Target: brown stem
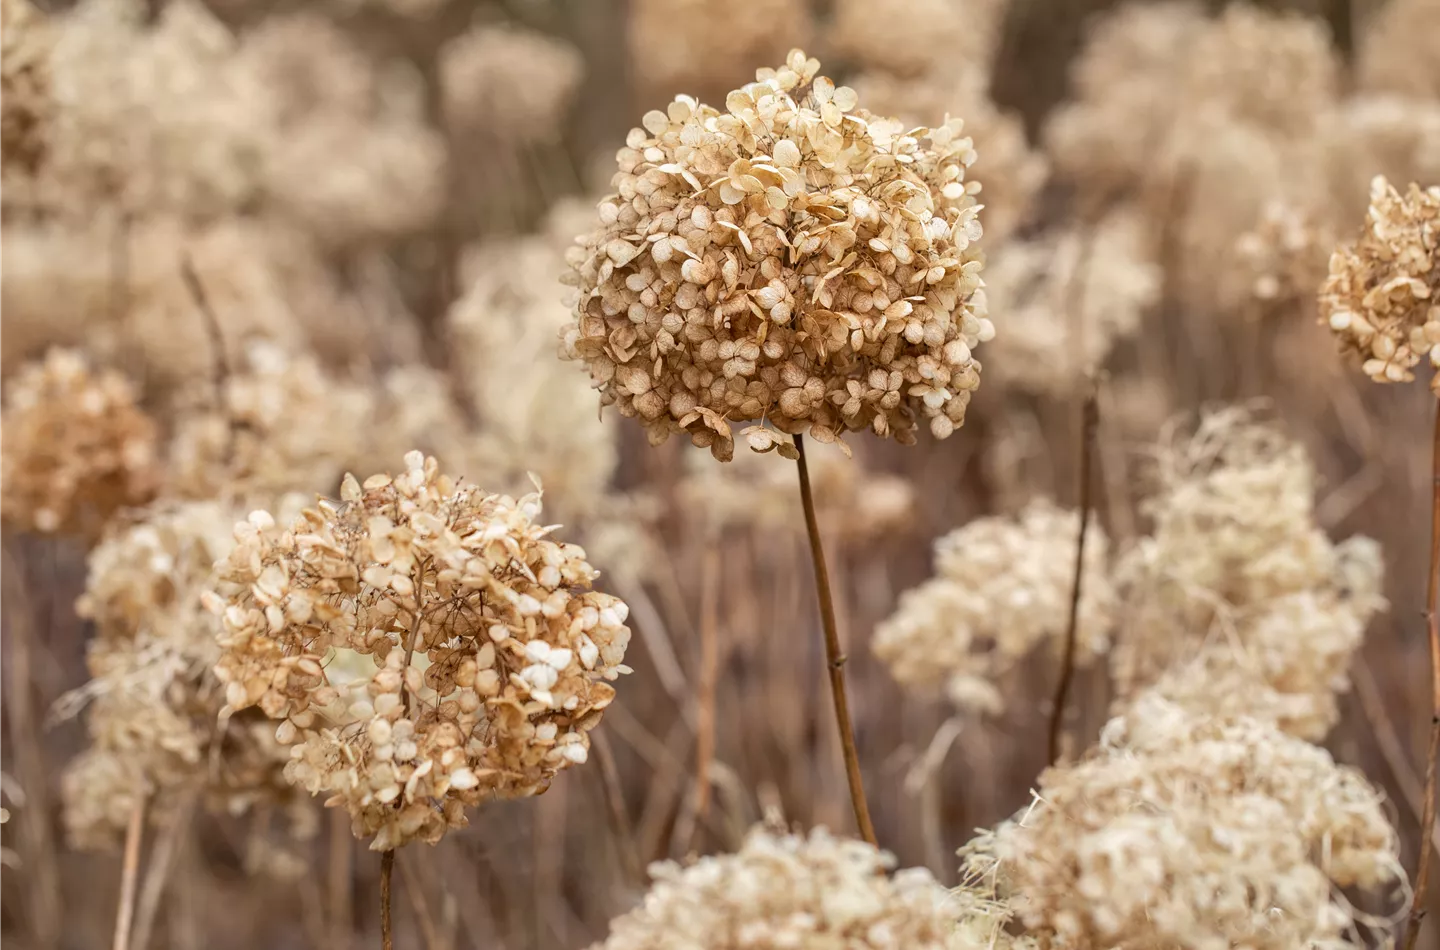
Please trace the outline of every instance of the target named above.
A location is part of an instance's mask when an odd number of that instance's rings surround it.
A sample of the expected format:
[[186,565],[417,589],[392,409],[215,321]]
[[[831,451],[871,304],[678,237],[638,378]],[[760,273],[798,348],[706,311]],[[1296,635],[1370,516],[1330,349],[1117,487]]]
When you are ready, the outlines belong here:
[[861,836],[872,845],[878,845],[863,786],[858,756],[849,712],[844,673],[846,658],[841,649],[828,574],[821,541],[806,458],[803,436],[797,433],[793,438],[798,456],[799,485],[811,552],[825,642],[827,665],[837,725],[841,742],[850,794],[855,817]]
[[383,950],[393,950],[392,911],[392,881],[395,858],[395,848],[382,852],[380,885],[381,905],[381,930]]
[[140,890],[132,944],[136,950],[148,950],[161,900],[165,892],[176,855],[188,829],[197,797],[195,792],[186,792],[175,806],[152,849],[144,883]]
[[1092,484],[1092,453],[1098,421],[1097,386],[1092,382],[1083,408],[1082,431],[1079,466],[1079,491],[1080,523],[1076,548],[1073,580],[1060,678],[1053,698],[1047,745],[1048,763],[1053,766],[1059,758],[1065,708],[1074,674],[1079,608],[1082,592],[1084,554],[1090,519]]
[[1440,758],[1440,402],[1437,402],[1432,443],[1432,520],[1425,617],[1427,623],[1431,669],[1432,709],[1430,739],[1426,763],[1425,786],[1419,857],[1410,918],[1405,941],[1405,950],[1414,950],[1423,923],[1431,869],[1432,850],[1429,846],[1430,831],[1435,826],[1437,763]]
[[341,810],[332,810],[331,815],[328,890],[330,941],[330,950],[344,950],[348,945],[353,924],[352,901],[352,855],[351,834],[347,815]]
[[694,809],[695,833],[705,824],[712,796],[710,770],[715,751],[716,695],[719,664],[718,631],[718,610],[720,579],[719,538],[713,538],[704,555],[700,625],[701,659],[697,709],[696,767]]
[[135,907],[140,853],[145,811],[145,798],[142,793],[135,801],[126,832],[119,903],[112,946],[114,950],[129,950]]

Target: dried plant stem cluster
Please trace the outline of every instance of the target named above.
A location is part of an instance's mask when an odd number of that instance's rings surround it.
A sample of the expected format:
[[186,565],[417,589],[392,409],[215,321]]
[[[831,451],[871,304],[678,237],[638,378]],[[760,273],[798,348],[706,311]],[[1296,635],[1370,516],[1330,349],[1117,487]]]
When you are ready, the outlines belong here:
[[[732,422],[765,421],[784,433],[806,432],[826,443],[855,428],[911,442],[920,420],[942,439],[960,423],[980,371],[972,350],[994,332],[982,308],[977,207],[964,175],[975,154],[959,120],[911,132],[859,109],[855,92],[818,75],[819,63],[794,50],[781,68],[757,71],[757,80],[729,94],[724,113],[684,96],[648,115],[618,155],[617,192],[600,203],[600,224],[574,254],[579,295],[575,324],[564,333],[564,353],[585,362],[604,402],[640,419],[654,444],[681,430],[725,461],[733,454]],[[777,445],[772,435],[747,429],[744,435],[761,452]]]
[[561,770],[588,760],[589,734],[612,699],[629,633],[624,603],[588,589],[596,576],[581,548],[549,539],[550,529],[536,523],[541,499],[489,495],[441,476],[436,460],[411,452],[400,475],[346,480],[340,501],[309,509],[287,527],[260,511],[236,527],[236,544],[219,573],[238,593],[209,599],[225,625],[216,672],[225,686],[228,713],[256,706],[280,723],[276,738],[293,748],[286,777],[351,813],[355,835],[371,839],[372,850],[388,851],[415,839],[436,843],[449,829],[466,824],[465,810],[487,799],[538,795]]

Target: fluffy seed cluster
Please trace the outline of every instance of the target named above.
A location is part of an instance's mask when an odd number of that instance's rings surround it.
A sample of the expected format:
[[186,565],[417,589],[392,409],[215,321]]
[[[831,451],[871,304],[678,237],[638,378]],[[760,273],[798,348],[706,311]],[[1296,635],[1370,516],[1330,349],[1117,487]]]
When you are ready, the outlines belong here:
[[220,569],[220,578],[239,587],[239,594],[207,598],[223,619],[217,675],[225,684],[228,713],[256,706],[281,723],[276,738],[293,746],[286,777],[313,793],[331,793],[327,804],[348,809],[357,837],[373,836],[372,850],[389,850],[416,839],[433,842],[467,821],[463,810],[490,798],[538,795],[562,769],[587,761],[590,731],[616,694],[609,682],[628,669],[620,664],[629,638],[624,603],[589,589],[597,574],[579,547],[550,540],[551,529],[537,524],[541,498],[488,495],[441,476],[436,460],[411,452],[401,475],[345,479],[341,501],[306,510],[286,529],[263,511],[236,526],[236,546]]
[[91,746],[68,766],[62,780],[65,825],[72,841],[83,847],[109,846],[122,836],[133,807],[142,796],[172,808],[181,794],[202,793],[217,812],[237,815],[259,800],[274,803],[293,800],[281,771],[289,756],[262,715],[243,715],[217,727],[224,692],[210,670],[220,654],[200,595],[214,584],[213,565],[231,549],[236,511],[220,502],[155,503],[132,523],[112,529],[90,554],[85,592],[76,605],[79,615],[95,623],[96,634],[86,652],[91,681],[60,704],[65,713],[90,700],[87,723]]
[[[945,683],[950,699],[963,708],[997,713],[1003,704],[996,681],[1040,643],[1059,649],[1065,633],[1073,585],[1075,544],[1079,528],[1079,516],[1042,499],[1031,503],[1016,517],[981,518],[936,541],[936,577],[902,595],[897,612],[877,627],[872,647],[900,682],[923,686]],[[1085,551],[1084,579],[1077,632],[1077,662],[1084,663],[1105,652],[1117,602],[1108,571],[1108,541],[1099,526],[1091,525]]]
[[1009,243],[1005,253],[987,265],[986,293],[990,309],[1005,314],[1006,330],[994,343],[995,366],[1002,380],[1030,392],[1060,396],[1076,391],[1102,365],[1115,344],[1137,333],[1144,313],[1159,298],[1161,271],[1152,259],[1143,223],[1131,213],[1111,214],[1094,227]]
[[53,350],[41,361],[26,366],[6,386],[3,419],[4,440],[0,455],[0,509],[6,526],[35,531],[95,534],[117,509],[148,502],[157,485],[156,426],[136,404],[133,387],[117,373],[93,371],[78,352]]
[[1048,769],[1041,777],[1035,805],[966,847],[968,872],[995,881],[1017,916],[1037,938],[1071,948],[1150,948],[1292,950],[1296,947],[1350,947],[1355,917],[1336,889],[1354,887],[1388,894],[1402,878],[1396,834],[1386,819],[1382,797],[1359,772],[1337,765],[1326,751],[1252,719],[1194,716],[1154,695],[1105,728],[1100,744],[1078,764]]
[[750,832],[738,853],[700,858],[687,866],[665,861],[651,866],[654,884],[636,909],[612,921],[610,936],[593,950],[657,950],[676,946],[728,950],[761,947],[822,947],[834,950],[880,950],[884,948],[934,950],[1004,950],[1030,947],[1032,942],[1006,934],[1000,909],[969,890],[948,891],[923,868],[905,869],[890,875],[894,857],[864,842],[835,837],[821,828],[806,834],[781,834],[759,826]]
[[1335,695],[1348,687],[1347,668],[1370,619],[1386,605],[1381,592],[1383,571],[1378,544],[1361,536],[1334,544],[1316,522],[1313,468],[1302,447],[1240,408],[1206,413],[1193,435],[1163,445],[1157,455],[1157,485],[1145,508],[1155,527],[1119,560],[1115,571],[1124,606],[1111,666],[1119,695],[1132,698],[1149,685],[1193,711],[1234,711],[1242,702],[1247,714],[1272,721],[1290,733],[1318,741],[1339,718]]
[[[1364,231],[1354,244],[1341,247],[1331,257],[1328,276],[1319,292],[1322,317],[1338,337],[1341,350],[1358,358],[1366,375],[1378,382],[1407,382],[1414,379],[1413,368],[1428,354],[1432,366],[1440,366],[1440,185],[1425,190],[1414,184],[1402,195],[1381,176],[1373,181]],[[1440,395],[1440,375],[1432,376],[1432,388]]]
[[654,444],[681,430],[724,461],[733,455],[732,421],[765,420],[782,432],[808,432],[819,441],[834,441],[846,430],[866,428],[908,443],[920,419],[941,439],[961,423],[981,370],[972,350],[995,333],[982,308],[978,208],[964,173],[976,156],[958,118],[936,128],[910,130],[859,109],[855,92],[817,75],[819,63],[796,50],[781,68],[758,70],[757,80],[729,94],[724,113],[685,96],[646,116],[618,154],[617,192],[600,203],[600,226],[572,254],[579,291],[575,323],[564,332],[563,354],[586,363],[603,402],[640,419]]

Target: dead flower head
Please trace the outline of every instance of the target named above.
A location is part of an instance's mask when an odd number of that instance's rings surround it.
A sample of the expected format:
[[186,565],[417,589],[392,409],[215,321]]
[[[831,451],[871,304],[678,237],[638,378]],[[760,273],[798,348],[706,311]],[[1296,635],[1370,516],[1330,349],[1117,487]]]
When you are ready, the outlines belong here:
[[612,921],[608,939],[591,950],[654,950],[677,947],[735,950],[760,947],[821,947],[839,950],[1008,950],[1033,947],[1033,943],[1004,932],[1005,908],[970,889],[947,890],[923,867],[891,872],[895,858],[862,841],[838,838],[819,828],[806,835],[777,833],[761,826],[751,830],[738,853],[705,857],[684,866],[670,861],[652,865],[653,886],[638,908]]
[[539,524],[540,495],[516,499],[484,493],[441,476],[436,460],[411,451],[401,475],[374,475],[362,484],[347,475],[339,503],[323,501],[283,528],[262,510],[236,526],[237,546],[220,570],[221,579],[242,585],[236,596],[207,598],[224,620],[217,674],[224,683],[230,712],[257,705],[280,724],[276,737],[293,747],[287,778],[350,812],[357,837],[373,836],[372,850],[390,850],[416,838],[432,843],[466,821],[464,810],[487,799],[538,795],[564,768],[587,761],[589,734],[612,699],[629,635],[624,602],[589,589],[597,574],[579,547],[550,539],[552,528]]
[[[1363,232],[1355,243],[1337,249],[1330,259],[1329,275],[1320,292],[1321,315],[1339,339],[1341,350],[1360,358],[1365,375],[1378,382],[1408,382],[1414,379],[1413,368],[1427,355],[1432,366],[1440,366],[1440,250],[1440,185],[1424,189],[1412,183],[1404,195],[1378,175],[1371,185],[1371,200]],[[1440,396],[1440,374],[1432,377],[1432,388]]]
[[[796,49],[781,68],[757,70],[757,80],[729,94],[724,112],[679,95],[665,111],[649,111],[617,156],[616,192],[599,203],[600,224],[571,254],[578,294],[575,322],[564,330],[563,355],[586,363],[603,402],[640,419],[654,445],[680,431],[724,461],[733,454],[732,422],[767,421],[783,433],[808,433],[823,443],[862,427],[910,443],[921,419],[939,439],[961,424],[980,373],[973,349],[994,334],[981,293],[978,207],[965,173],[976,157],[959,119],[912,131],[860,109],[854,91],[818,75],[819,63]],[[757,451],[775,449],[780,442],[758,424],[742,433]]]
[[7,386],[3,417],[4,442],[0,458],[4,524],[42,532],[71,532],[94,536],[118,508],[146,503],[157,487],[156,428],[150,417],[137,406],[135,390],[124,377],[112,372],[94,372],[78,352],[53,349],[43,360],[25,366]]

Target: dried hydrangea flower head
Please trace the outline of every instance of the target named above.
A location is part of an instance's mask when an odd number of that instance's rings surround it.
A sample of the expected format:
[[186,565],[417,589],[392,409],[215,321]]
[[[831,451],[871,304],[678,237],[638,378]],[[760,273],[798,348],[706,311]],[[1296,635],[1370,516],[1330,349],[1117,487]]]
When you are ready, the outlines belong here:
[[992,346],[1000,379],[1024,391],[1062,397],[1081,389],[1088,378],[1102,366],[1114,346],[1138,332],[1143,314],[1159,297],[1162,274],[1153,260],[1144,224],[1135,214],[1121,211],[1110,214],[1095,225],[1014,242],[986,268],[986,295],[991,308],[1006,315],[1006,330]]
[[7,181],[16,171],[25,176],[32,176],[37,172],[46,152],[46,124],[50,110],[47,61],[51,34],[45,16],[27,0],[3,0],[0,4],[0,160],[0,166]]
[[1240,279],[1235,304],[1254,317],[1291,315],[1303,307],[1308,309],[1316,288],[1323,282],[1325,256],[1335,243],[1327,223],[1304,209],[1288,202],[1269,202],[1257,223],[1237,239],[1234,250],[1236,272]]
[[53,350],[42,360],[25,366],[5,387],[5,401],[0,423],[5,435],[0,453],[0,508],[5,526],[27,530],[95,535],[118,508],[146,503],[158,485],[155,422],[137,406],[134,390],[126,379],[114,372],[94,372],[77,351]]
[[472,275],[467,292],[449,308],[447,323],[457,365],[463,370],[465,394],[480,426],[474,453],[478,469],[467,469],[475,481],[507,491],[519,490],[533,471],[546,487],[547,500],[569,519],[599,515],[607,501],[598,488],[610,484],[618,460],[614,420],[600,420],[585,377],[554,358],[556,336],[572,317],[555,288],[566,268],[565,253],[579,231],[590,225],[594,207],[578,201],[562,203],[552,210],[544,231],[536,235],[487,241],[467,251],[464,269]]
[[87,0],[48,21],[53,31],[46,68],[52,113],[46,124],[47,155],[34,180],[5,197],[7,202],[85,222],[100,208],[113,207],[139,215],[167,212],[196,216],[224,214],[255,198],[261,187],[261,160],[272,125],[270,96],[236,57],[236,37],[201,4],[190,0],[166,4],[152,21],[144,4],[130,0]]
[[1020,920],[1035,937],[1064,947],[1293,950],[1297,947],[1351,947],[1351,929],[1360,923],[1337,889],[1353,887],[1390,894],[1403,880],[1396,834],[1386,817],[1382,795],[1357,771],[1337,765],[1326,751],[1248,718],[1223,719],[1189,714],[1157,697],[1149,697],[1105,728],[1100,744],[1078,763],[1045,771],[1033,806],[966,847],[968,872],[996,881]]
[[824,947],[833,950],[1007,950],[1032,947],[1032,942],[1004,932],[1005,909],[970,889],[947,890],[922,867],[893,872],[894,857],[864,842],[838,838],[817,827],[807,835],[777,833],[761,826],[751,829],[738,853],[700,858],[686,865],[663,861],[650,867],[654,883],[638,907],[612,921],[610,936],[591,950],[657,950],[679,946],[723,950],[763,947]]
[[552,528],[538,524],[539,494],[515,500],[463,486],[440,474],[437,461],[412,451],[401,475],[374,475],[362,484],[347,475],[339,503],[322,502],[283,528],[262,510],[236,526],[237,545],[221,569],[221,578],[239,586],[239,594],[208,599],[223,619],[222,655],[216,667],[231,712],[257,706],[280,724],[276,737],[293,747],[287,777],[313,794],[329,793],[328,805],[347,808],[357,837],[373,837],[372,850],[389,850],[416,839],[433,843],[467,821],[463,810],[488,799],[538,795],[562,769],[587,761],[590,731],[611,701],[629,633],[624,602],[589,589],[596,575],[580,547],[551,540]]
[[[1413,369],[1428,354],[1431,366],[1440,366],[1440,185],[1422,189],[1413,183],[1403,195],[1380,176],[1372,182],[1370,204],[1363,232],[1355,243],[1338,248],[1330,259],[1329,274],[1320,292],[1321,317],[1337,336],[1342,351],[1361,360],[1364,373],[1376,382],[1407,382],[1414,379]],[[1440,396],[1440,373],[1432,376],[1431,387]]]
[[[1036,500],[1015,517],[979,518],[936,541],[936,576],[902,595],[897,612],[877,627],[872,647],[899,682],[923,687],[944,683],[951,700],[962,708],[994,713],[1003,706],[997,680],[1041,643],[1060,649],[1065,631],[1074,578],[1074,550],[1080,522],[1076,512],[1059,509],[1047,500]],[[1108,645],[1116,606],[1115,593],[1109,576],[1107,539],[1098,526],[1093,526],[1085,550],[1084,577],[1077,632],[1077,662],[1084,663],[1104,653]]]
[[724,113],[681,95],[664,112],[651,111],[620,152],[615,194],[600,202],[600,225],[572,254],[579,291],[575,323],[564,332],[564,355],[586,362],[604,403],[640,420],[654,444],[682,431],[724,461],[733,453],[732,423],[763,421],[779,430],[833,442],[846,430],[866,428],[908,443],[921,420],[941,439],[960,424],[981,370],[972,350],[995,332],[984,312],[977,207],[964,173],[976,156],[959,120],[907,132],[858,108],[855,93],[818,75],[819,63],[793,50],[783,67],[757,71],[757,81],[729,94]]
[[878,70],[895,76],[913,78],[942,69],[962,66],[987,75],[996,52],[1009,0],[836,0],[825,41],[832,54],[867,70]]
[[237,510],[215,501],[155,503],[132,522],[111,530],[89,555],[86,589],[76,606],[78,614],[94,623],[96,633],[86,649],[90,681],[61,702],[61,711],[68,715],[90,700],[87,718],[90,746],[66,768],[62,781],[65,825],[70,839],[82,847],[111,846],[122,837],[134,806],[143,796],[158,805],[158,814],[189,793],[201,793],[216,812],[234,815],[261,801],[296,808],[302,804],[282,777],[289,751],[275,741],[273,726],[258,714],[238,716],[217,731],[216,718],[224,703],[223,689],[211,670],[219,655],[210,618],[201,605],[201,593],[215,584],[214,563],[231,551]]
[[1198,690],[1194,675],[1206,670],[1209,682],[1249,682],[1246,696],[1274,710],[1273,720],[1292,733],[1319,740],[1339,717],[1334,694],[1347,688],[1346,670],[1372,616],[1385,606],[1379,546],[1362,536],[1334,544],[1316,522],[1313,466],[1301,446],[1243,409],[1235,408],[1205,413],[1193,435],[1174,437],[1157,452],[1157,486],[1145,505],[1154,528],[1118,561],[1116,574],[1123,602],[1121,633],[1111,654],[1112,672],[1120,697],[1133,697],[1151,683],[1188,707],[1220,712],[1237,699],[1222,689]]
[[453,133],[517,145],[559,139],[563,120],[581,80],[584,67],[579,51],[569,44],[537,32],[507,24],[479,26],[446,43],[440,53],[439,69],[446,125]]

